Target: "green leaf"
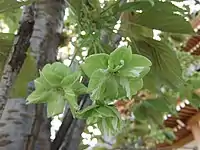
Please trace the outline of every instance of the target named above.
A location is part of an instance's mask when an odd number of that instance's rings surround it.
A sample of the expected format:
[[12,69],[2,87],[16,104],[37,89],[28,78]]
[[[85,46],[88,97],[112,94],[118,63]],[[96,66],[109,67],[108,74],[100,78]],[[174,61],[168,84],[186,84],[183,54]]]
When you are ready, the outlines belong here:
[[5,11],[10,11],[14,9],[19,8],[24,5],[26,5],[32,2],[30,1],[23,1],[9,0],[3,1],[5,0],[1,1],[0,2],[0,13],[7,12]]
[[171,111],[169,106],[167,102],[166,103],[165,99],[157,98],[159,99],[150,99],[146,102],[148,103],[154,107],[154,109],[160,112],[170,112]]
[[40,91],[36,90],[32,92],[27,98],[28,103],[43,103],[48,101],[49,99],[49,97],[51,97],[53,91],[52,90],[46,91]]
[[73,0],[69,0],[68,2],[67,0],[67,4],[71,7],[68,7],[77,15],[73,15],[73,16],[77,16],[79,19],[81,12],[81,10],[83,6],[81,5],[83,5],[82,2],[84,1],[80,0],[75,1]]
[[137,120],[146,120],[146,111],[145,107],[141,104],[140,104],[136,106],[133,112],[136,119]]
[[68,75],[72,72],[71,69],[62,63],[60,62],[54,62],[51,66],[51,70],[57,74],[62,77],[64,77]]
[[149,85],[152,87],[159,87],[164,84],[165,84],[173,88],[179,88],[184,82],[182,78],[182,70],[179,62],[174,51],[172,51],[172,48],[165,43],[161,41],[157,41],[153,39],[149,38],[144,38],[144,41],[137,41],[137,46],[139,49],[139,53],[144,56],[148,58],[152,62],[152,66],[150,71],[148,75],[143,78],[147,78],[149,79],[144,81],[149,82],[151,82],[155,85]]
[[72,86],[72,88],[76,95],[86,94],[87,92],[87,87],[81,83],[79,82],[75,82]]
[[130,99],[131,99],[131,95],[132,97],[131,92],[131,91],[129,82],[127,78],[120,77],[120,85],[124,88],[126,92],[126,96]]
[[[161,30],[167,32],[176,33],[189,34],[194,33],[194,32],[189,22],[185,20],[184,16],[183,16],[173,13],[176,12],[178,9],[180,13],[180,8],[178,8],[175,6],[171,4],[163,2],[157,2],[157,4],[155,4],[153,8],[148,11],[145,11],[140,14],[137,14],[136,17],[135,23],[149,28],[154,29]],[[160,9],[155,9],[156,7]],[[161,8],[159,7],[164,6]],[[165,5],[166,4],[168,5]]]
[[75,114],[79,107],[78,106],[77,102],[77,98],[75,94],[71,88],[64,88],[65,96],[64,96],[66,99],[68,104],[69,104],[71,112],[72,112],[73,116],[75,116]]
[[99,113],[104,117],[116,117],[113,112],[112,110],[107,107],[103,106],[101,106],[95,110]]
[[99,69],[100,70],[96,70],[92,75],[89,82],[88,88],[88,92],[92,93],[91,96],[91,98],[95,99],[93,100],[101,99],[103,95],[104,90],[105,92],[105,88],[106,88],[104,83],[107,79],[107,72],[105,70]]
[[118,84],[115,78],[116,77],[111,76],[110,75],[104,83],[105,91],[103,93],[104,96],[103,96],[105,99],[112,100],[118,97]]
[[47,111],[48,117],[51,117],[62,113],[64,109],[65,105],[65,103],[62,95],[58,94],[59,93],[54,93],[50,98],[47,103]]
[[141,79],[139,80],[129,79],[129,82],[131,90],[131,95],[133,95],[137,94],[138,91],[142,89],[143,85],[143,80]]
[[81,75],[80,72],[77,71],[73,73],[68,75],[65,77],[64,78],[61,82],[61,86],[63,87],[67,86],[68,87],[73,85],[79,81]]
[[99,107],[99,105],[93,105],[95,104],[91,105],[80,111],[76,113],[78,117],[83,118],[81,119],[85,119],[92,116],[93,115],[93,111]]
[[193,93],[192,96],[191,100],[190,98],[189,100],[191,104],[193,107],[198,109],[200,106],[200,98],[197,94]]
[[[87,124],[89,125],[93,125],[93,124],[97,123],[98,119],[97,117],[90,117],[88,118],[87,119]],[[92,115],[91,114],[91,116],[92,116]]]
[[165,2],[159,1],[155,1],[155,3],[153,4],[155,4],[153,8],[151,9],[155,8],[154,9],[158,11],[161,10],[166,13],[172,13],[172,14],[176,12],[177,14],[177,12],[181,14],[182,15],[188,11],[186,10],[181,8],[175,5],[170,2],[166,1]]
[[92,73],[99,69],[107,69],[108,67],[108,61],[109,55],[105,54],[101,53],[103,54],[95,54],[90,56],[86,58],[85,62],[81,65],[81,67],[86,75],[89,77],[91,77]]
[[121,119],[121,118],[120,114],[116,108],[117,107],[111,106],[106,105],[105,107],[107,107],[112,110],[115,115],[116,115],[119,120]]
[[150,68],[149,68],[152,64],[150,60],[143,56],[135,54],[134,55],[133,53],[131,62],[128,63],[123,66],[123,68],[118,71],[118,75],[120,76],[127,77],[138,78],[142,78],[149,72]]
[[109,69],[111,72],[115,72],[117,71],[125,65],[129,63],[131,61],[132,57],[132,52],[130,47],[128,48],[125,46],[118,48],[113,51],[110,55],[108,63],[109,67]]
[[144,0],[142,1],[137,1],[133,2],[123,3],[118,10],[118,12],[129,11],[131,11],[144,10],[142,11],[150,9],[153,5],[151,4],[153,4],[152,1],[148,0]]
[[[98,70],[93,73],[89,82],[88,88],[88,92],[92,93],[91,94],[91,98],[95,100],[105,100],[107,99],[112,100],[118,96],[118,86],[114,76],[112,76],[109,74],[104,70]],[[113,90],[110,90],[111,89]]]
[[40,72],[40,77],[41,75],[42,80],[46,81],[49,85],[49,86],[54,87],[59,86],[62,80],[61,76],[58,75],[54,73],[49,70],[48,72],[42,72],[44,71]]
[[117,129],[118,128],[119,118],[118,117],[114,117],[114,119],[113,117],[111,121],[113,129]]
[[38,91],[42,91],[51,89],[51,88],[48,82],[41,76],[39,77],[38,78],[34,80],[35,87],[37,90]]
[[[118,97],[121,97],[119,98],[126,96],[124,97],[128,97],[130,99],[133,95],[137,94],[137,93],[141,88],[142,90],[143,84],[143,80],[141,79],[136,80],[132,78],[126,78],[120,77],[118,82],[121,86],[118,91],[120,92]],[[124,91],[125,89],[125,93]]]
[[71,71],[68,67],[63,64],[59,62],[56,62],[52,64],[48,64],[44,66],[44,67],[40,73],[41,78],[46,81],[49,85],[49,86],[53,87],[57,87],[60,86],[61,82],[65,76],[68,76],[71,72]]

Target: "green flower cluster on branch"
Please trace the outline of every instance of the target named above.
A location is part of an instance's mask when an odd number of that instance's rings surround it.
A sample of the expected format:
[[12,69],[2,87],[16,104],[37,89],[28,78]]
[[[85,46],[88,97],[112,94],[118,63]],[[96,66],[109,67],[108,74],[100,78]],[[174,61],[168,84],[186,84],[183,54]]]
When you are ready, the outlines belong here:
[[143,83],[142,78],[148,73],[150,69],[151,63],[146,57],[132,53],[131,49],[126,47],[120,47],[110,54],[110,55],[102,53],[103,54],[96,54],[89,56],[81,66],[84,72],[90,79],[88,88],[88,92],[91,93],[91,98],[96,101],[101,100],[107,101],[109,102],[115,99],[123,98],[128,97],[129,99],[134,95],[143,87]]
[[[54,116],[58,114],[63,112],[64,107],[66,103],[69,105],[72,113],[76,117],[88,119],[88,123],[92,124],[97,123],[99,128],[103,131],[107,131],[107,133],[113,133],[115,127],[120,128],[121,122],[119,113],[115,107],[110,105],[109,103],[121,98],[130,98],[138,92],[143,86],[143,82],[142,78],[148,73],[150,69],[151,63],[146,57],[134,54],[132,54],[132,49],[125,47],[118,48],[109,55],[104,53],[91,55],[85,61],[81,66],[82,71],[89,77],[89,84],[87,89],[80,81],[81,71],[73,72],[68,67],[61,63],[57,62],[51,64],[47,64],[40,72],[40,77],[35,80],[35,85],[36,89],[27,99],[29,103],[47,103],[48,112],[48,116]],[[93,100],[94,104],[88,107],[81,111],[78,111],[79,109],[77,101],[77,97],[84,93],[89,93],[92,100]]]

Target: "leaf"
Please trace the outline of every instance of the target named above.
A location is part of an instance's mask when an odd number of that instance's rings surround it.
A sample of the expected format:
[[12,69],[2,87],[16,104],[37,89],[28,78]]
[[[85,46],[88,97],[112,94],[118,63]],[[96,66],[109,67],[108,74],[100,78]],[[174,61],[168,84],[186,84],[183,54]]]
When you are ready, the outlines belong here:
[[96,99],[101,99],[106,87],[103,85],[105,85],[104,82],[105,82],[107,78],[107,74],[105,70],[104,70],[98,69],[100,70],[96,70],[92,75],[89,82],[88,88],[88,92],[92,93],[91,96],[92,99],[93,97],[96,101]]
[[81,83],[79,82],[75,82],[72,86],[72,88],[76,95],[86,94],[87,92],[87,87]]
[[130,99],[131,99],[132,94],[131,96],[131,93],[130,89],[131,91],[130,86],[128,79],[126,78],[120,77],[120,85],[124,88],[126,92],[126,96]]
[[79,19],[82,7],[82,0],[76,0],[78,1],[70,0],[66,2],[68,3],[67,4],[71,7],[69,7],[76,15],[73,16],[77,16]]
[[176,33],[189,34],[194,33],[190,23],[183,18],[185,17],[177,14],[174,13],[178,11],[178,12],[183,13],[184,11],[171,3],[167,2],[156,2],[153,8],[148,11],[145,11],[140,14],[137,14],[136,17],[135,23],[149,28],[154,29],[161,30],[167,32]]
[[65,77],[64,78],[61,82],[61,86],[63,87],[68,86],[66,87],[72,86],[74,86],[72,85],[78,82],[79,82],[80,76],[81,76],[80,72],[76,71],[76,72],[70,74]]
[[144,56],[146,57],[152,62],[152,66],[150,71],[148,75],[143,78],[148,78],[147,82],[152,81],[154,85],[151,85],[151,87],[159,87],[164,84],[165,84],[173,88],[179,88],[183,83],[184,82],[182,78],[182,70],[179,62],[174,51],[172,51],[172,48],[165,43],[161,41],[157,41],[150,38],[144,38],[144,41],[137,41],[137,46],[139,49],[139,53]]
[[[93,124],[97,123],[98,119],[97,117],[90,117],[88,118],[87,119],[87,124],[89,125],[93,125]],[[92,116],[92,115],[91,114],[91,116]]]
[[27,98],[27,100],[29,104],[32,103],[43,103],[48,101],[49,99],[50,96],[51,98],[52,92],[51,90],[47,91],[40,91],[36,90],[32,92]]
[[135,118],[136,116],[136,120],[146,120],[150,123],[152,122],[156,125],[161,125],[163,122],[163,114],[156,110],[152,105],[147,102],[149,101],[143,101],[141,104],[137,105],[133,111],[134,113]]
[[99,69],[107,69],[108,67],[108,61],[109,55],[105,54],[101,53],[103,54],[95,54],[90,56],[86,58],[85,63],[82,64],[81,67],[86,75],[89,77],[91,77],[92,73]]
[[59,62],[56,62],[52,64],[48,64],[43,67],[42,71],[40,71],[40,78],[41,76],[42,80],[45,80],[49,85],[49,86],[53,87],[57,87],[60,86],[61,82],[65,76],[68,76],[71,72],[71,71],[68,67],[63,64]]
[[118,97],[118,85],[116,80],[115,77],[111,76],[110,75],[104,83],[105,91],[103,93],[104,97],[103,95],[104,98],[112,101],[114,99]]
[[177,6],[170,2],[166,1],[165,2],[159,1],[155,1],[155,3],[153,4],[155,4],[153,8],[151,9],[155,8],[154,9],[158,11],[161,10],[166,13],[173,13],[178,12],[182,15],[186,12],[188,11]]
[[139,80],[129,79],[129,82],[131,90],[131,95],[133,95],[137,94],[137,93],[141,88],[142,90],[143,84],[143,80],[141,79]]
[[107,107],[104,106],[101,106],[95,110],[102,115],[104,117],[115,117],[114,112],[113,114],[112,110]]
[[145,120],[146,118],[146,111],[145,106],[144,108],[142,104],[140,104],[136,106],[133,113],[134,113],[135,118],[137,119],[135,120]]
[[73,116],[75,116],[75,114],[79,107],[78,106],[76,96],[72,89],[70,88],[66,88],[64,89],[65,95],[64,97],[66,98],[68,104],[69,104],[71,112],[72,112]]
[[118,128],[114,128],[112,124],[112,122],[114,118],[105,118],[106,125],[107,127],[108,135],[111,135],[116,134],[116,129]]
[[156,125],[162,125],[163,123],[163,113],[161,113],[158,111],[151,105],[146,101],[145,100],[142,104],[146,111],[146,116],[149,122],[152,122]]
[[51,96],[47,103],[47,111],[48,117],[51,117],[62,113],[64,109],[65,105],[65,103],[62,95],[58,94],[59,93],[56,93],[52,94],[52,98]]
[[154,107],[154,109],[160,112],[170,112],[171,111],[168,104],[165,100],[166,99],[157,98],[159,99],[150,99],[146,102],[148,103]]
[[[132,96],[136,94],[137,94],[137,93],[141,88],[142,90],[143,84],[143,80],[141,79],[136,80],[132,78],[126,78],[120,77],[118,82],[121,86],[121,88],[120,86],[118,90],[119,92],[119,96],[117,97],[125,97],[123,98],[128,97],[130,100]],[[124,91],[125,89],[125,93]]]
[[119,120],[121,119],[120,113],[118,111],[114,106],[110,106],[106,105],[105,107],[107,107],[112,110],[115,115],[116,115]]
[[[143,11],[146,10],[150,9],[153,5],[151,4],[153,4],[152,1],[148,0],[145,0],[141,1],[137,1],[133,2],[123,3],[118,10],[118,12],[130,11],[143,10]],[[152,5],[149,5],[150,4]]]
[[131,63],[130,61],[129,63],[124,65],[123,68],[120,69],[118,75],[120,76],[127,77],[131,77],[136,79],[138,78],[142,78],[149,72],[150,68],[149,68],[152,64],[150,60],[149,60],[143,56],[135,54],[133,54],[132,57]]
[[26,5],[32,2],[30,1],[23,1],[9,0],[4,1],[4,0],[0,2],[0,13],[7,12],[5,11],[10,11],[14,9],[19,8],[24,5]]
[[[89,82],[88,89],[89,92],[92,92],[91,97],[92,99],[97,100],[104,100],[109,99],[107,100],[112,100],[118,96],[118,86],[116,81],[114,77],[108,74],[104,71],[100,70],[98,70],[93,73],[91,78]],[[113,90],[110,90],[111,89]]]
[[72,73],[71,69],[62,63],[60,62],[54,62],[51,66],[52,71],[59,75],[59,76],[64,77],[70,74],[71,73]]
[[113,51],[110,55],[108,63],[109,67],[109,68],[112,72],[116,72],[117,71],[122,67],[130,62],[132,58],[132,52],[130,47],[128,48],[125,46],[118,48]]
[[76,113],[78,116],[79,117],[85,119],[92,116],[93,113],[92,113],[95,109],[99,107],[99,105],[93,105],[95,104],[91,105],[80,111]]
[[48,82],[41,76],[39,77],[38,78],[34,80],[34,84],[37,91],[42,91],[51,89],[51,88]]
[[198,109],[200,106],[200,99],[198,95],[194,93],[192,94],[192,98],[190,99],[189,100],[191,104],[193,107]]
[[131,12],[124,12],[121,17],[121,24],[120,33],[124,35],[122,36],[129,37],[134,37],[134,39],[141,39],[143,37],[152,37],[153,39],[153,30],[151,29],[138,24],[135,24],[135,14],[134,14]]
[[54,87],[56,87],[60,85],[62,80],[61,76],[58,75],[54,73],[49,70],[47,73],[47,71],[45,72],[41,71],[43,72],[40,72],[40,77],[41,75],[42,80],[46,81],[49,85],[49,86]]

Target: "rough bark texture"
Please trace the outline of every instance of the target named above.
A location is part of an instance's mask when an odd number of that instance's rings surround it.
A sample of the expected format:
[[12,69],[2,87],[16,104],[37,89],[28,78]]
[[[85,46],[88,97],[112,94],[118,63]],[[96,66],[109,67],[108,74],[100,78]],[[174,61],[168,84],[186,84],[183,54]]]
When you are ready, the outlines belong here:
[[31,128],[32,120],[34,112],[34,105],[26,105],[25,103],[25,99],[21,98],[17,99],[9,99],[5,107],[0,123],[0,150],[25,150],[25,144],[29,135]]
[[[57,49],[59,44],[60,38],[60,34],[62,30],[63,26],[63,21],[65,9],[65,1],[63,0],[38,0],[35,4],[35,16],[34,21],[35,21],[33,33],[30,42],[31,43],[32,55],[36,57],[37,63],[37,67],[39,70],[43,68],[45,64],[55,62],[56,60]],[[32,127],[31,131],[31,135],[28,139],[28,142],[26,146],[26,150],[32,150],[34,149],[37,138],[38,136],[38,142],[40,146],[40,149],[44,149],[46,150],[50,149],[50,142],[49,144],[50,132],[48,126],[49,121],[46,116],[46,110],[44,104],[39,104],[41,105],[36,105],[35,116]],[[40,132],[41,134],[38,133]]]
[[29,41],[32,34],[33,28],[33,23],[34,25],[33,18],[33,14],[32,7],[30,6],[26,7],[25,6],[23,13],[18,33],[15,38],[13,46],[8,58],[7,62],[5,65],[1,79],[0,86],[0,117],[2,116],[3,110],[7,101],[7,98],[10,90],[15,81],[16,78],[23,64],[26,57],[26,52],[28,48],[30,43]]

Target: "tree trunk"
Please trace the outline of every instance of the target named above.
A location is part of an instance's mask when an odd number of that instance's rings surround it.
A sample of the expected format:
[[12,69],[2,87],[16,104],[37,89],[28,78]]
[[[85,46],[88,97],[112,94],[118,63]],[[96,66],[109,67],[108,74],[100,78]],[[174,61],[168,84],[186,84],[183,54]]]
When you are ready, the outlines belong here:
[[15,81],[16,78],[23,64],[26,57],[26,52],[28,48],[30,43],[29,41],[31,37],[33,29],[33,23],[34,25],[33,18],[33,12],[31,6],[27,6],[29,7],[25,7],[23,13],[18,33],[15,38],[13,46],[8,58],[7,62],[4,67],[3,73],[1,78],[0,87],[0,116],[1,118],[6,102],[7,102],[7,98],[10,90]]
[[[62,31],[65,8],[65,1],[63,0],[38,0],[35,4],[35,17],[34,21],[35,21],[33,33],[30,42],[31,44],[32,54],[36,59],[37,63],[37,67],[40,71],[44,66],[45,64],[55,62],[56,60],[57,49],[59,45],[60,39],[60,35]],[[48,127],[49,120],[47,119],[46,112],[46,108],[44,104],[39,104],[41,105],[36,105],[35,116],[33,123],[33,125],[31,131],[31,135],[28,139],[27,147],[26,150],[32,150],[34,149],[37,137],[38,137],[38,142],[40,146],[40,149],[44,149],[46,150],[50,149],[50,131]]]
[[21,98],[17,99],[9,99],[5,107],[0,123],[0,150],[25,150],[25,144],[30,133],[32,122],[32,120],[34,112],[34,105],[26,105],[25,103],[25,99]]

